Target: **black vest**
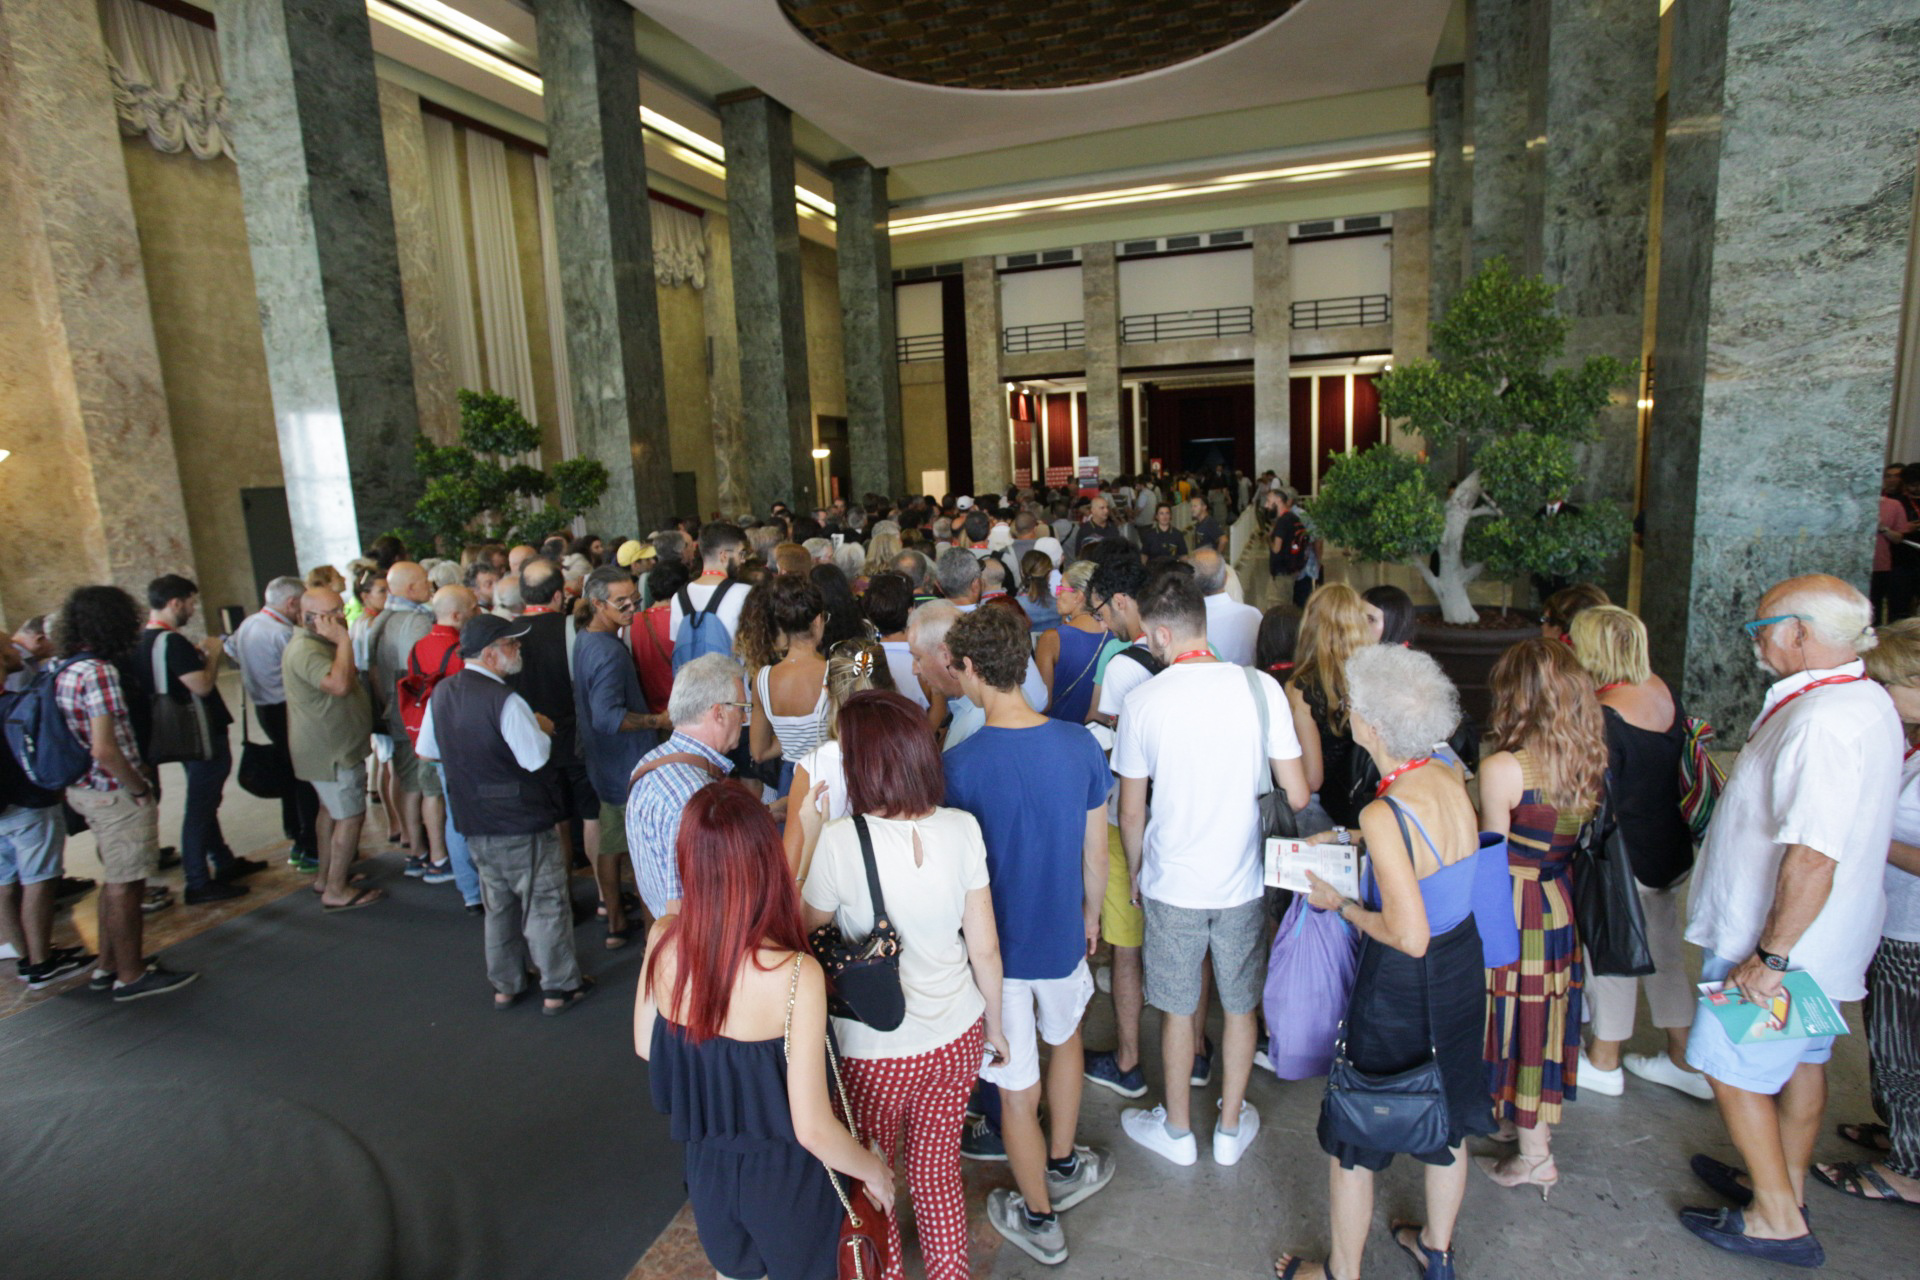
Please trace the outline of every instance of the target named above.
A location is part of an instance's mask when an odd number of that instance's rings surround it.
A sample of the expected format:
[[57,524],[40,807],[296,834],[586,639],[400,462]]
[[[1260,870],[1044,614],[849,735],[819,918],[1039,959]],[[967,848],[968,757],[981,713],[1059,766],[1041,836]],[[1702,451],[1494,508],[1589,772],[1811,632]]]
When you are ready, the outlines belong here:
[[535,773],[527,771],[518,762],[500,730],[501,710],[513,692],[497,680],[468,668],[440,682],[431,698],[435,738],[446,774],[446,786],[457,826],[465,836],[497,836],[533,834],[555,826],[562,814],[557,778],[551,762]]

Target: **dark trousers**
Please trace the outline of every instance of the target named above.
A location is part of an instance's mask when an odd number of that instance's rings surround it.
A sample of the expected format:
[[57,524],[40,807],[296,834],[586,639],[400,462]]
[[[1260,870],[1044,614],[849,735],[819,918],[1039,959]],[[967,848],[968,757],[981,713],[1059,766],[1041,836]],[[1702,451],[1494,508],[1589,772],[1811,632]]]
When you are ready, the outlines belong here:
[[[283,830],[297,851],[313,856],[316,849],[315,829],[319,807],[318,796],[310,782],[294,779],[291,792],[281,798]],[[286,705],[282,704],[255,704],[255,710],[260,724],[272,745],[285,761],[286,776],[293,777],[288,734]]]
[[221,831],[218,813],[225,784],[232,771],[233,763],[230,740],[223,729],[214,734],[215,753],[210,759],[183,763],[188,784],[181,840],[181,858],[186,887],[191,890],[204,887],[212,875],[217,875],[232,861],[233,854]]

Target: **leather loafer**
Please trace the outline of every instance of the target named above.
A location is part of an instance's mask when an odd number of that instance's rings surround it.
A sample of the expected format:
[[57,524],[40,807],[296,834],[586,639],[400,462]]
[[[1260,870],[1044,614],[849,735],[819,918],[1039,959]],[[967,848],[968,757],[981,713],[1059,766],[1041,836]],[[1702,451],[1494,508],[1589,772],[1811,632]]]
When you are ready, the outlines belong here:
[[1736,1208],[1684,1208],[1679,1215],[1681,1224],[1702,1240],[1723,1250],[1785,1265],[1816,1269],[1825,1263],[1824,1249],[1810,1231],[1802,1236],[1780,1240],[1755,1238],[1745,1234],[1743,1210]]

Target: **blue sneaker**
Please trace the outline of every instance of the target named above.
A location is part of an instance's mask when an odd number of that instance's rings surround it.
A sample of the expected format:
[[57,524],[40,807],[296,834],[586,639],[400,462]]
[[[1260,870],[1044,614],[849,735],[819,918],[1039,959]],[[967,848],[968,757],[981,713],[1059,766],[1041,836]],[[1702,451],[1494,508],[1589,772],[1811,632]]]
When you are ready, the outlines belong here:
[[979,1161],[1006,1162],[1007,1156],[1002,1138],[984,1115],[968,1115],[961,1140],[961,1154],[963,1158]]
[[406,859],[404,865],[404,875],[411,878],[424,877],[428,872],[430,861],[427,855],[413,855]]
[[429,862],[423,871],[421,877],[425,883],[431,885],[449,883],[455,879],[450,860],[437,863]]
[[1083,1072],[1085,1079],[1127,1098],[1138,1098],[1145,1095],[1147,1087],[1142,1067],[1137,1063],[1133,1069],[1123,1072],[1118,1068],[1116,1054],[1112,1050],[1089,1053],[1085,1056]]

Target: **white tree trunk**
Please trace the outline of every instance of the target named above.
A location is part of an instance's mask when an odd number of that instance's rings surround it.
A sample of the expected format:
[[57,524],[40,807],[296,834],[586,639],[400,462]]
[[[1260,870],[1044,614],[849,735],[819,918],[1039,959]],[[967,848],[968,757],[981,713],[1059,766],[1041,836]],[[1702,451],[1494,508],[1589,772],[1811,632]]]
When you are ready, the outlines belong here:
[[1471,519],[1480,514],[1483,493],[1477,469],[1461,480],[1447,500],[1442,540],[1437,550],[1438,572],[1434,572],[1424,559],[1413,563],[1438,598],[1443,621],[1460,626],[1478,621],[1478,614],[1468,595],[1468,586],[1480,573],[1482,565],[1465,566],[1462,559],[1464,537]]

